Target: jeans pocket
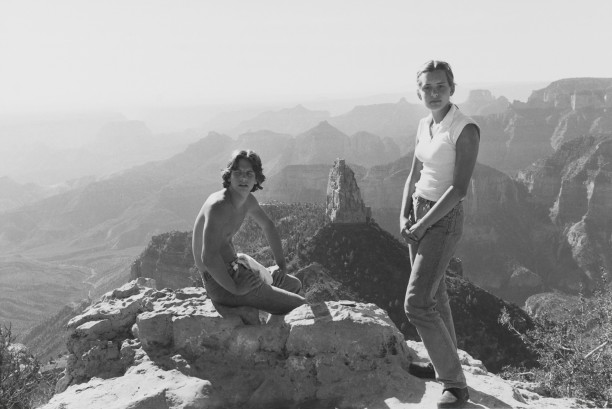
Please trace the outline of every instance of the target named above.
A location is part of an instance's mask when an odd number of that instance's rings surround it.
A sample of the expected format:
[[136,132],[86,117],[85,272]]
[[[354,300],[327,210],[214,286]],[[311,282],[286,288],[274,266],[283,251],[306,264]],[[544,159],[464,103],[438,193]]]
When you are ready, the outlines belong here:
[[462,226],[463,220],[463,207],[460,201],[443,219],[446,225],[446,233],[451,234],[456,233],[458,229]]

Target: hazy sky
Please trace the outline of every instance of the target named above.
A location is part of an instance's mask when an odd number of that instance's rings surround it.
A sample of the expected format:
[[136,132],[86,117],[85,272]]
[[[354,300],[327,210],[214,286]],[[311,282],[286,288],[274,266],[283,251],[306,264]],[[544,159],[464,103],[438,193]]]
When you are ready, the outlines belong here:
[[559,0],[444,0],[440,1],[384,0],[244,0],[52,0],[0,0],[0,111],[9,112],[33,109],[93,108],[132,104],[165,105],[184,101],[201,103],[270,101],[299,96],[314,97],[360,96],[374,93],[399,92],[413,87],[415,69],[430,58],[446,59],[453,66],[458,84],[509,81],[539,81],[581,76],[612,77],[612,0],[563,1]]

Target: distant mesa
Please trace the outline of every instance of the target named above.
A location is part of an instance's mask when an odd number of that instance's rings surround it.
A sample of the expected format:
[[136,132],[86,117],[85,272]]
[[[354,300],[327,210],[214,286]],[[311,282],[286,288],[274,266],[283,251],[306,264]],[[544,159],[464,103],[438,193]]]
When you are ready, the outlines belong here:
[[468,98],[464,103],[458,104],[461,110],[468,115],[474,115],[481,116],[504,113],[510,105],[508,99],[502,96],[495,98],[489,90],[483,89],[476,89],[470,91]]
[[346,164],[344,159],[337,158],[330,172],[327,189],[326,210],[326,219],[332,223],[365,223],[371,220],[371,208],[365,206],[352,169]]
[[[546,88],[533,92],[525,105],[530,108],[548,108],[577,110],[586,109],[599,109],[612,107],[612,79],[608,78],[569,78],[553,82]],[[523,103],[514,103],[519,107]]]

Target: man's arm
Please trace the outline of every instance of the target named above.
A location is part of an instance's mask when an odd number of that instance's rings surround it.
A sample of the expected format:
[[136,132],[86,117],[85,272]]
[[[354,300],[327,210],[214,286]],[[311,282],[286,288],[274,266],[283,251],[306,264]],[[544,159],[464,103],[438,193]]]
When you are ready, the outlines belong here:
[[203,232],[205,219],[204,214],[204,208],[203,206],[196,218],[193,229],[192,242],[192,250],[194,261],[196,266],[200,272],[204,272],[206,269],[204,265],[202,260],[203,246]]
[[273,285],[279,285],[283,282],[286,271],[286,263],[282,247],[282,243],[276,227],[274,223],[260,206],[255,197],[252,194],[249,198],[249,213],[255,221],[262,229],[274,256],[277,266],[278,264],[279,270],[273,276]]

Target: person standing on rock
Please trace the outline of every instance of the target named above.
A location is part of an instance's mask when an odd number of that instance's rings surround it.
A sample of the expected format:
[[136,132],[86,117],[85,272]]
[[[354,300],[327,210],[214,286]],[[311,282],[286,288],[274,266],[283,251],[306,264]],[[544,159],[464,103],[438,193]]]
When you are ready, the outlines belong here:
[[443,384],[444,390],[438,404],[439,408],[459,407],[469,400],[467,384],[457,352],[457,341],[445,283],[445,272],[462,234],[464,213],[462,201],[466,196],[479,150],[480,130],[477,124],[463,113],[449,100],[455,90],[454,74],[447,62],[431,60],[427,62],[417,73],[417,96],[431,113],[420,121],[417,132],[415,151],[411,171],[405,183],[400,218],[401,235],[409,245],[412,268],[405,299],[405,312],[410,322],[415,326],[432,361],[434,368],[412,364],[408,371],[418,376],[436,378]]
[[[263,210],[252,193],[262,188],[265,178],[260,157],[251,150],[241,150],[234,152],[226,168],[222,173],[223,189],[212,194],[205,201],[195,221],[193,232],[192,246],[195,263],[202,275],[208,295],[214,303],[228,307],[249,306],[277,315],[286,314],[295,308],[307,302],[298,293],[302,286],[300,280],[286,273],[286,265],[280,238],[274,223]],[[232,240],[247,216],[251,216],[263,230],[275,258],[278,268],[271,273],[263,266],[247,255],[236,252]]]

